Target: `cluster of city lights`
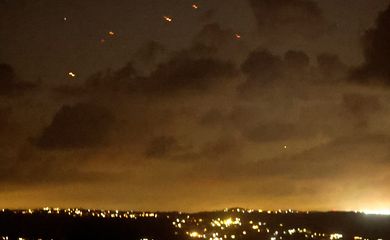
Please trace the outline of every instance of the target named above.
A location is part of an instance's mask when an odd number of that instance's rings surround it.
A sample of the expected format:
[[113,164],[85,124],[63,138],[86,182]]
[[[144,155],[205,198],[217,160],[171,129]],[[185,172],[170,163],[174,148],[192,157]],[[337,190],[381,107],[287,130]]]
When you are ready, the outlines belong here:
[[[87,209],[69,208],[65,209],[45,207],[46,208],[40,209],[14,210],[13,213],[18,214],[20,213],[24,215],[27,214],[43,213],[50,214],[65,214],[74,217],[87,217],[108,218],[131,219],[146,218],[157,218],[159,214],[152,212],[137,212],[131,211],[109,210]],[[2,209],[3,212],[7,210]]]
[[390,209],[384,209],[382,210],[364,210],[360,211],[368,215],[390,215]]
[[[310,214],[310,212],[303,212],[292,210],[278,210],[268,211],[238,208],[226,209],[224,211],[207,214],[188,214],[179,212],[169,213],[143,212],[112,210],[87,209],[71,208],[66,209],[46,207],[42,209],[10,210],[3,209],[2,212],[10,211],[16,214],[56,214],[67,215],[72,217],[115,218],[126,220],[135,220],[143,218],[153,218],[157,220],[168,221],[172,224],[175,235],[186,234],[189,239],[205,239],[212,240],[235,239],[257,239],[278,240],[301,239],[324,240],[341,240],[345,239],[342,232],[322,232],[314,231],[307,226],[293,225],[281,222],[268,222],[259,216],[286,214]],[[381,211],[356,211],[356,213],[363,214],[387,214],[387,212]],[[370,239],[363,236],[355,235],[352,240],[384,240],[382,239]],[[0,236],[0,239],[9,240],[8,236]],[[147,240],[145,238],[140,240]]]
[[[174,227],[184,230],[189,237],[213,240],[232,239],[242,239],[246,236],[257,234],[262,237],[267,236],[271,240],[288,239],[289,236],[296,235],[306,239],[342,239],[342,235],[338,233],[333,233],[329,234],[313,232],[305,228],[285,228],[283,224],[281,223],[276,226],[271,226],[265,222],[261,222],[253,220],[250,220],[246,222],[241,221],[241,219],[237,217],[233,218],[231,217],[224,219],[219,218],[217,219],[211,219],[193,218],[188,215],[181,219],[179,218],[172,222]],[[238,212],[242,214],[247,213],[251,213],[255,210],[234,209],[230,212]],[[269,211],[269,214],[287,214],[293,212],[285,211]]]
[[[197,239],[222,240],[225,239],[255,239],[257,234],[259,239],[279,240],[288,239],[303,239],[326,240],[340,240],[344,239],[342,233],[332,232],[334,233],[328,233],[312,231],[307,227],[294,227],[288,226],[282,223],[276,224],[271,224],[263,221],[259,221],[253,214],[253,219],[249,218],[251,214],[257,212],[267,214],[308,214],[311,212],[302,212],[291,210],[280,210],[268,211],[249,209],[233,208],[235,209],[225,209],[224,213],[230,217],[224,218],[211,219],[201,218],[190,215],[179,215],[172,223],[173,226],[179,230],[184,231],[190,238]],[[373,240],[360,236],[354,236],[354,240]],[[245,216],[246,221],[244,221],[238,216]],[[381,239],[373,239],[376,240],[383,240]]]

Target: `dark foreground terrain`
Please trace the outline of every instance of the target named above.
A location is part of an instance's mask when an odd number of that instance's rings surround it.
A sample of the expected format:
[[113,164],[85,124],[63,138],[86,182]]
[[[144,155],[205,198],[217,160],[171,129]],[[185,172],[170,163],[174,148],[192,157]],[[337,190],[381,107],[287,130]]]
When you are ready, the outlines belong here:
[[168,213],[137,212],[129,211],[111,211],[101,210],[44,208],[35,210],[0,210],[0,239],[130,239],[141,240],[152,239],[156,240],[195,239],[217,239],[280,240],[284,239],[291,240],[315,239],[319,240],[328,239],[379,240],[390,240],[390,216],[368,215],[362,213],[348,212],[328,212],[324,213],[316,212],[279,211],[267,212],[237,208],[222,211],[191,214],[174,212]]

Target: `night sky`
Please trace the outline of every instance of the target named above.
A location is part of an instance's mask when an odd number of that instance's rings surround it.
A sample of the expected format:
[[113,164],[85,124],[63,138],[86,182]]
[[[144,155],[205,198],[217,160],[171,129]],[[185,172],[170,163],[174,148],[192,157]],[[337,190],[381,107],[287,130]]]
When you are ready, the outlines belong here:
[[386,209],[390,203],[390,0],[157,0],[34,0],[0,0],[0,208],[55,207],[76,207],[117,209],[198,211],[237,206],[262,209],[341,210]]

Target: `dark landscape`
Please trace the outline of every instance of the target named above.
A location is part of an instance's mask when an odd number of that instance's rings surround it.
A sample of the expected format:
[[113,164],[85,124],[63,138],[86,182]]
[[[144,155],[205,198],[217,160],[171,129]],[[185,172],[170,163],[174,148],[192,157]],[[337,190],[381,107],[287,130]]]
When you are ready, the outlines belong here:
[[297,240],[307,239],[328,240],[336,239],[369,240],[390,239],[390,216],[380,215],[370,215],[359,212],[301,212],[290,210],[266,211],[237,208],[226,209],[222,211],[194,213],[166,212],[135,212],[131,211],[78,209],[45,208],[33,210],[3,210],[0,214],[0,239],[136,239],[141,240],[152,239],[156,240],[193,239],[218,239],[276,240],[280,239]]

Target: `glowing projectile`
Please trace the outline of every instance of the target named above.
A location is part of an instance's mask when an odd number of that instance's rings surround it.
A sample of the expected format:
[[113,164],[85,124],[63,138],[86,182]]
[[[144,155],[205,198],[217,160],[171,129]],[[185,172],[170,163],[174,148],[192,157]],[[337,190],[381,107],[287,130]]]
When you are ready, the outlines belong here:
[[167,22],[171,22],[174,20],[172,18],[167,16],[163,16],[163,17]]
[[74,78],[75,76],[76,78],[76,74],[72,72],[69,72],[68,74],[69,76]]

